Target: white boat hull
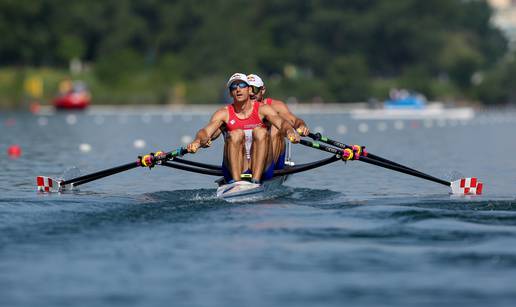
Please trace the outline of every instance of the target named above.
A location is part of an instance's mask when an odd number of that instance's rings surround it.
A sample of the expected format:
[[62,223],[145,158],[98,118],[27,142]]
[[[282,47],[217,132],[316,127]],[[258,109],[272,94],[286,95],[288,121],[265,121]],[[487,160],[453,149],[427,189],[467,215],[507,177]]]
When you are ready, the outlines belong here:
[[223,199],[227,201],[234,202],[254,200],[265,199],[273,195],[274,192],[279,190],[282,186],[282,185],[286,180],[288,176],[280,176],[266,181],[261,184],[257,184],[245,181],[240,181],[233,183],[229,184],[225,184],[218,187],[217,192],[217,197]]

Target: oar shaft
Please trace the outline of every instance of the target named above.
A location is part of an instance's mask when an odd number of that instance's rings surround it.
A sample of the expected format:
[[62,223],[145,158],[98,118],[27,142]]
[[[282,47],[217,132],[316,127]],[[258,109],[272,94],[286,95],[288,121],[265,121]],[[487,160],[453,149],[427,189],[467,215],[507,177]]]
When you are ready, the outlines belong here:
[[163,166],[167,166],[168,167],[196,173],[214,176],[223,176],[223,171],[219,168],[218,170],[214,169],[205,168],[197,167],[190,166],[186,164],[184,165],[176,163],[168,162],[169,161],[164,161],[160,164]]
[[438,183],[449,187],[451,185],[450,182],[443,180],[427,174],[423,173],[419,171],[414,171],[407,169],[403,167],[398,167],[398,166],[372,159],[368,157],[360,157],[359,161],[365,162],[371,164],[396,171],[410,175],[424,179]]
[[[345,144],[329,138],[320,134],[321,133],[309,133],[308,136],[316,141],[320,141],[337,147],[339,148],[346,149],[346,148],[353,149],[352,146]],[[375,160],[400,167],[415,172],[419,173],[424,174],[419,171],[404,165],[395,162],[373,154],[368,152],[367,157],[368,157]]]
[[89,174],[78,177],[68,180],[65,181],[60,184],[62,184],[67,185],[65,184],[75,183],[79,181],[82,181],[89,180],[88,182],[92,180],[98,179],[115,174],[141,166],[139,165],[141,164],[137,161],[138,162],[134,162],[122,165],[108,169]]
[[[438,183],[443,185],[450,186],[450,182],[437,178],[419,171],[415,171],[387,163],[379,161],[366,157],[361,156],[358,161],[360,161],[382,167],[396,171],[410,175],[424,179]],[[305,140],[301,140],[300,144],[338,155],[343,156],[344,152],[340,149],[335,148],[322,144]]]
[[[142,163],[139,161],[134,162],[103,170],[89,174],[78,177],[61,182],[62,185],[65,185],[73,183],[77,183],[76,186],[88,182],[106,177],[112,175],[135,168],[140,167]],[[156,162],[165,161],[175,157],[184,155],[188,151],[184,148],[180,148],[176,150],[171,151],[160,157],[155,157]]]
[[343,151],[340,149],[339,149],[322,144],[321,144],[317,142],[313,142],[301,139],[299,143],[305,146],[315,148],[324,151],[332,153],[338,155],[343,155]]

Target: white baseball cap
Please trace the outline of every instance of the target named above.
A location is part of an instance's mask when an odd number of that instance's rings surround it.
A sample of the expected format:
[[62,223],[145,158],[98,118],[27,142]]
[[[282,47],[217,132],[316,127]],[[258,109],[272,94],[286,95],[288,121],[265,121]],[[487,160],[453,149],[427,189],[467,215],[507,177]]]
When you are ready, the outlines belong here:
[[234,73],[229,79],[226,85],[227,85],[228,88],[233,82],[238,81],[242,81],[248,84],[249,84],[249,81],[246,75],[242,73]]
[[249,74],[248,76],[247,74],[248,83],[249,85],[257,87],[262,87],[264,86],[264,82],[262,80],[258,75],[254,74]]

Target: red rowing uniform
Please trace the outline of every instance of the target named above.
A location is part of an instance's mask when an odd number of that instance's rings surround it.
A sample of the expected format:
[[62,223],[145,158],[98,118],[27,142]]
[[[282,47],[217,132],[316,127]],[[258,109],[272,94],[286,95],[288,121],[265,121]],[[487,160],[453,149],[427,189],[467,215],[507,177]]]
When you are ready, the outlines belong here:
[[273,102],[272,98],[266,98],[263,102],[263,104],[271,106],[272,104],[272,100]]
[[245,135],[245,153],[248,160],[252,157],[250,152],[252,141],[252,132],[254,128],[259,127],[265,127],[265,125],[261,119],[259,115],[259,111],[260,103],[253,102],[253,109],[250,115],[246,118],[242,119],[237,117],[233,104],[228,105],[228,121],[226,124],[226,129],[225,131],[229,132],[235,130],[242,129]]
[[251,114],[246,118],[242,119],[237,117],[233,104],[228,105],[228,113],[229,117],[226,126],[227,131],[231,131],[239,129],[244,130],[251,130],[257,127],[265,127],[265,125],[261,119],[259,115],[259,111],[260,103],[253,103],[253,109]]

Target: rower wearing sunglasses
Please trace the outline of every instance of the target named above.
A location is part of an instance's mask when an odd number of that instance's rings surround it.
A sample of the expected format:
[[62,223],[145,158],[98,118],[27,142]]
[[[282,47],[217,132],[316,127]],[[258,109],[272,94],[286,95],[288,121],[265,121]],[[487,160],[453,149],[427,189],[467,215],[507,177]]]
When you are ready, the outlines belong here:
[[[286,104],[282,101],[270,98],[263,98],[266,92],[266,88],[262,79],[257,74],[249,74],[247,77],[252,90],[251,99],[261,103],[272,107],[282,119],[286,121],[296,129],[303,136],[308,136],[309,130],[304,121],[296,116],[291,112]],[[274,127],[271,127],[271,133],[273,157],[275,165],[275,169],[283,169],[285,164],[285,139],[286,135]]]
[[225,130],[225,141],[224,158],[222,167],[227,184],[241,180],[243,174],[251,172],[251,182],[256,183],[272,178],[275,165],[273,159],[270,131],[269,127],[273,126],[286,136],[293,142],[299,142],[299,136],[291,124],[287,121],[283,120],[271,106],[262,104],[251,99],[252,89],[245,74],[235,73],[228,79],[227,86],[233,99],[232,104],[222,107],[215,112],[206,126],[198,131],[194,140],[186,146],[189,152],[195,152],[201,147],[206,147],[215,133],[220,130]]

